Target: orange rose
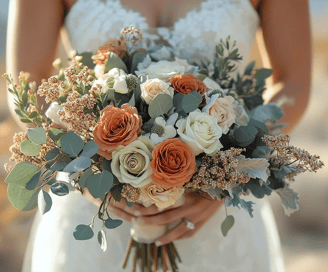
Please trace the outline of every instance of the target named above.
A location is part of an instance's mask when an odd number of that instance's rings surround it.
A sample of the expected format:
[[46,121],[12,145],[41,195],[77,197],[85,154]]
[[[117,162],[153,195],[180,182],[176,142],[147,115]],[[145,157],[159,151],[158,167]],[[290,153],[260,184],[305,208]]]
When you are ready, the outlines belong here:
[[192,151],[187,145],[177,138],[168,139],[159,144],[155,146],[155,148],[152,153],[153,159],[150,165],[153,171],[151,176],[152,180],[166,189],[171,188],[175,186],[181,186],[185,183],[190,180],[190,179],[197,169],[196,164],[195,157]]
[[192,74],[189,74],[185,75],[177,75],[173,76],[170,80],[171,85],[177,93],[187,94],[194,91],[198,92],[203,96],[204,96],[207,89],[205,83]]
[[128,104],[123,104],[120,109],[110,105],[105,108],[101,111],[101,116],[93,132],[94,136],[94,141],[99,147],[98,154],[104,157],[109,160],[112,158],[111,154],[120,144],[125,146],[136,140],[141,131],[142,120],[138,113],[136,108],[131,106]]

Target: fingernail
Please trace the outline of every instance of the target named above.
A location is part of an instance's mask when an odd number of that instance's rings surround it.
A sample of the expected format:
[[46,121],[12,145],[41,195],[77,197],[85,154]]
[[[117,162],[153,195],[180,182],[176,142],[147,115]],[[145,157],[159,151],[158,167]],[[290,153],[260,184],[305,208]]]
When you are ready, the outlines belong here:
[[134,212],[135,217],[136,216],[140,216],[141,214],[141,212],[137,210],[135,211]]
[[155,245],[158,247],[162,245],[163,243],[162,242],[158,240],[158,241],[155,242]]

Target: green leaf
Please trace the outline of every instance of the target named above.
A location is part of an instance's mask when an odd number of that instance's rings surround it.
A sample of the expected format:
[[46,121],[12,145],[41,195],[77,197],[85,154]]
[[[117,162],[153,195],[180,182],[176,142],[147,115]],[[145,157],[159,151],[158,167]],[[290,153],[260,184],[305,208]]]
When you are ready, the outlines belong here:
[[18,109],[15,109],[15,113],[19,116],[22,117],[26,116],[22,113],[22,111]]
[[226,237],[227,234],[229,230],[233,227],[235,220],[233,216],[232,215],[228,215],[222,223],[221,226],[221,230],[224,237]]
[[9,184],[12,183],[18,184],[24,187],[25,189],[25,186],[30,179],[39,171],[39,168],[35,165],[29,162],[27,162],[23,161],[16,164],[12,171],[9,174],[5,180],[5,182]]
[[254,126],[250,125],[246,126],[241,126],[235,130],[233,135],[236,142],[241,143],[245,143],[252,142],[255,138],[258,132],[258,131]]
[[181,93],[178,93],[174,95],[173,100],[174,107],[178,110],[182,109],[182,102],[184,98],[187,95],[185,95]]
[[64,196],[68,194],[69,194],[69,189],[67,185],[63,183],[59,183],[55,182],[57,183],[52,184],[50,188],[52,192],[53,193],[58,196]]
[[264,123],[268,120],[278,121],[284,114],[281,108],[277,105],[273,103],[269,103],[267,104],[258,106],[250,111],[249,113],[249,117]]
[[147,53],[143,52],[137,52],[133,54],[131,65],[131,73],[134,73],[135,69],[136,71],[137,69],[138,64],[142,62],[147,55]]
[[129,208],[130,206],[130,208],[134,206],[135,203],[133,202],[129,202],[126,198],[126,203]]
[[55,159],[60,153],[60,150],[58,148],[54,148],[56,149],[53,149],[47,152],[46,156],[45,157],[46,161],[51,161]]
[[251,218],[253,218],[253,210],[252,205],[255,204],[254,202],[250,201],[246,201],[240,198],[238,194],[242,192],[242,188],[238,187],[236,187],[232,189],[232,196],[230,197],[225,198],[225,203],[227,207],[231,206],[232,204],[234,207],[238,207],[238,209],[240,209],[239,205],[248,212]]
[[33,119],[34,118],[35,118],[40,115],[39,114],[37,111],[34,111],[29,114],[29,118]]
[[22,97],[22,102],[24,106],[26,106],[28,101],[28,96],[27,92],[23,92]]
[[255,77],[257,81],[263,81],[267,78],[271,76],[273,71],[270,69],[263,68],[258,70],[257,70],[255,74]]
[[49,137],[54,141],[55,145],[59,146],[60,148],[61,146],[61,140],[62,138],[65,134],[62,130],[54,128],[52,130],[51,128],[48,132]]
[[244,184],[241,184],[240,186],[244,191],[245,192],[248,190],[250,190],[253,195],[257,198],[262,198],[266,195],[271,195],[272,191],[272,189],[265,184],[261,184],[263,185],[261,186],[258,179],[251,179],[248,183]]
[[89,191],[94,198],[98,198],[105,194],[110,190],[113,185],[113,176],[107,171],[105,170],[100,173],[89,177],[87,181],[87,187]]
[[253,126],[257,128],[257,129],[265,134],[268,134],[268,130],[265,124],[259,121],[254,119],[250,119],[249,123],[248,124]]
[[102,162],[102,170],[105,170],[109,172],[113,175],[113,184],[115,185],[120,184],[120,183],[117,178],[113,173],[111,168],[111,164],[109,160],[108,162],[108,160],[104,158]]
[[154,118],[165,114],[172,108],[173,104],[173,100],[171,96],[167,94],[159,94],[153,99],[149,105],[148,112],[151,117]]
[[114,68],[123,69],[127,74],[128,72],[127,68],[125,64],[115,53],[111,52],[110,51],[109,56],[105,63],[105,73],[106,73],[112,69]]
[[51,208],[52,204],[52,200],[49,194],[43,190],[41,190],[38,195],[38,203],[39,211],[43,214],[47,213]]
[[46,132],[42,127],[38,127],[36,128],[32,128],[28,129],[27,135],[31,142],[33,142],[35,144],[42,144],[46,143]]
[[82,139],[72,131],[70,131],[62,138],[61,142],[62,150],[67,154],[70,156],[74,157],[78,155],[83,148],[84,144]]
[[123,188],[123,184],[118,184],[120,185],[116,185],[112,187],[110,191],[112,196],[113,197],[115,201],[120,202],[121,200],[121,193]]
[[298,210],[299,208],[299,200],[298,193],[293,190],[287,186],[283,187],[285,188],[275,190],[275,191],[280,197],[284,208],[285,214],[289,216],[292,213]]
[[12,205],[17,209],[22,211],[26,211],[34,209],[36,207],[37,203],[34,190],[27,190],[23,184],[16,183],[10,183],[7,188],[8,192],[8,198]]
[[104,230],[102,230],[98,232],[97,238],[98,242],[100,245],[103,252],[105,252],[107,249],[107,245],[106,234]]
[[254,61],[250,63],[246,66],[244,73],[244,75],[251,75],[251,73],[255,65],[255,61]]
[[66,167],[67,163],[61,162],[57,162],[50,166],[50,169],[54,171],[61,171]]
[[88,68],[92,69],[96,66],[95,65],[93,61],[92,56],[93,54],[90,52],[85,52],[81,53],[77,53],[78,56],[82,56],[82,63],[88,67]]
[[198,107],[202,102],[202,96],[197,92],[192,92],[182,98],[184,99],[182,101],[182,106],[183,110],[187,113],[189,113],[197,109],[198,109]]
[[79,182],[80,188],[82,189],[86,187],[87,185],[87,181],[89,177],[93,175],[93,171],[90,167],[88,170],[84,172],[84,174],[80,177]]
[[22,118],[24,117],[20,118],[20,121],[24,123],[33,123],[33,121],[32,120],[28,118]]
[[25,188],[28,190],[34,190],[37,186],[39,182],[41,174],[41,171],[38,172],[26,183]]
[[81,156],[90,157],[91,157],[97,153],[99,149],[99,147],[94,141],[90,141],[86,143],[83,148],[83,152],[82,152]]
[[118,219],[114,219],[108,218],[109,219],[105,220],[105,227],[109,229],[113,229],[119,227],[123,222],[123,221]]
[[74,238],[77,240],[86,240],[90,239],[94,236],[94,232],[93,231],[89,225],[85,225],[81,224],[82,225],[78,225],[73,233]]
[[91,162],[90,158],[86,157],[82,156],[84,157],[79,157],[70,162],[63,170],[65,172],[77,172],[82,171],[90,167],[91,163]]
[[20,148],[22,153],[27,156],[36,156],[40,153],[41,149],[41,146],[37,144],[33,143],[29,140],[25,140],[21,143],[21,147]]

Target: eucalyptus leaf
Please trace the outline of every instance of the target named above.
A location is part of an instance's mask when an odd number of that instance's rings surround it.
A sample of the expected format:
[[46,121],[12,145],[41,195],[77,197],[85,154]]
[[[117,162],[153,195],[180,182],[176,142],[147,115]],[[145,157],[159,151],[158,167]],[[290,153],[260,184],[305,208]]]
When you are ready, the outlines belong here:
[[41,149],[41,146],[32,142],[29,140],[25,140],[21,143],[21,147],[20,148],[22,153],[27,156],[36,156],[40,153]]
[[89,157],[89,158],[96,154],[98,152],[99,148],[99,147],[94,141],[90,141],[86,143],[83,148],[83,152],[82,152],[81,156]]
[[120,183],[117,178],[113,173],[111,167],[111,162],[104,158],[102,162],[102,169],[107,171],[111,173],[113,176],[113,184],[116,185],[120,184]]
[[105,63],[105,73],[106,73],[112,69],[114,68],[123,69],[127,74],[128,72],[127,68],[125,64],[122,60],[122,59],[118,57],[115,53],[111,52],[109,52],[109,54],[108,58]]
[[135,203],[133,202],[129,202],[126,198],[126,203],[129,208],[130,206],[130,208],[134,206]]
[[255,65],[255,61],[254,61],[250,63],[246,66],[244,73],[244,75],[251,75],[251,73]]
[[55,159],[60,153],[60,150],[58,148],[54,148],[56,149],[53,149],[47,152],[46,156],[45,157],[46,161],[50,161]]
[[153,99],[149,105],[148,111],[149,115],[153,118],[164,115],[165,114],[172,108],[173,104],[173,100],[171,96],[167,94],[159,94]]
[[26,183],[25,188],[28,190],[34,190],[37,186],[39,182],[41,174],[41,171],[38,172]]
[[81,53],[78,53],[76,54],[82,57],[82,63],[88,67],[88,68],[93,69],[95,66],[95,64],[92,58],[92,55],[94,55],[90,52],[85,52]]
[[41,190],[38,195],[38,205],[40,213],[43,214],[47,213],[51,208],[52,204],[52,200],[49,194],[43,190]]
[[174,95],[173,99],[173,103],[174,107],[178,110],[182,109],[182,102],[184,98],[187,95],[185,95],[181,93],[178,93]]
[[267,104],[258,106],[250,111],[249,114],[250,117],[263,123],[264,123],[269,120],[278,121],[284,114],[281,108],[277,105],[273,103],[269,103]]
[[[35,191],[33,190],[27,190],[23,184],[15,183],[9,183],[7,189],[8,194],[8,198],[12,205],[17,209],[22,211],[26,211],[34,209],[36,207],[37,203],[35,200]],[[30,203],[33,202],[33,204]]]
[[97,238],[98,242],[100,245],[103,252],[105,252],[107,249],[107,245],[106,234],[104,230],[102,230],[98,232]]
[[80,177],[79,181],[79,185],[81,189],[84,189],[87,185],[87,181],[89,177],[93,175],[93,171],[90,167],[88,170],[84,172],[84,174]]
[[257,70],[254,77],[259,81],[263,81],[267,78],[271,76],[273,71],[270,69],[263,68],[258,70]]
[[187,113],[189,113],[197,109],[199,108],[197,107],[201,104],[202,100],[203,100],[201,95],[197,92],[192,92],[182,98],[184,99],[182,101],[182,106],[183,110]]
[[82,157],[78,157],[70,162],[63,170],[65,172],[77,172],[82,171],[90,167],[91,163],[91,161],[89,157],[88,157],[80,156]]
[[144,60],[147,55],[147,53],[143,52],[137,52],[133,54],[131,65],[131,73],[134,73],[135,70],[137,70],[137,67],[139,63],[140,63]]
[[115,201],[120,202],[121,200],[121,193],[123,188],[123,184],[118,184],[120,185],[116,185],[112,187],[110,191],[112,196],[113,197]]
[[61,146],[61,140],[62,138],[65,134],[62,130],[54,128],[48,131],[48,136],[54,141],[55,145],[59,146],[60,148]]
[[17,163],[7,177],[6,176],[5,182],[9,184],[12,183],[18,184],[24,187],[25,189],[25,186],[30,179],[39,171],[39,168],[35,165],[29,162],[23,161],[18,163]]
[[94,233],[92,229],[89,225],[79,224],[81,225],[78,225],[73,233],[74,238],[77,240],[86,240],[91,239],[94,235]]
[[253,152],[252,155],[252,157],[257,158],[267,158],[271,152],[271,148],[266,146],[256,146],[256,147]]
[[252,142],[255,138],[258,132],[258,131],[254,126],[250,125],[246,126],[241,126],[239,127],[235,130],[233,135],[235,140],[237,143],[241,143]]
[[233,227],[235,220],[233,216],[232,215],[228,215],[222,223],[221,226],[221,230],[224,237],[226,237],[229,230]]
[[53,164],[50,166],[50,168],[51,170],[56,171],[61,171],[66,167],[67,163],[61,162],[57,162]]
[[28,129],[27,133],[29,140],[35,144],[45,144],[46,142],[46,132],[42,127],[38,127],[36,128],[32,128]]
[[87,187],[89,191],[94,198],[98,198],[105,194],[110,190],[113,185],[113,175],[107,171],[105,170],[100,173],[90,176],[87,181]]
[[263,132],[264,134],[268,134],[268,130],[265,124],[259,121],[254,119],[250,119],[249,123],[247,123],[255,127],[259,130]]
[[123,221],[118,219],[114,219],[108,218],[109,219],[105,220],[105,227],[109,229],[113,229],[119,227],[123,222]]
[[64,196],[68,194],[69,194],[69,189],[67,185],[63,183],[59,183],[57,182],[53,184],[52,184],[50,188],[52,192],[53,193],[58,196]]
[[62,150],[67,154],[74,157],[78,155],[83,148],[84,144],[82,139],[72,131],[70,131],[62,138],[61,142]]

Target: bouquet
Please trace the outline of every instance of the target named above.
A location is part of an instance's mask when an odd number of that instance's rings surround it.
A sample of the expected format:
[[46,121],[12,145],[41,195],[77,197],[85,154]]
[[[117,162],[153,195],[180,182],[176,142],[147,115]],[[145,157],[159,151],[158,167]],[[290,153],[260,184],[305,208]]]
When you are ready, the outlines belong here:
[[[183,204],[185,191],[194,191],[206,197],[224,199],[226,205],[245,209],[252,218],[253,202],[244,200],[242,196],[251,194],[260,199],[275,192],[280,196],[287,215],[298,209],[298,194],[289,187],[297,174],[307,171],[315,172],[324,165],[317,156],[312,156],[306,151],[290,145],[288,135],[278,134],[284,125],[276,122],[284,115],[282,109],[275,103],[263,104],[262,95],[265,89],[265,80],[273,72],[268,69],[254,70],[254,62],[250,63],[243,72],[235,77],[231,76],[241,58],[235,44],[228,38],[217,45],[214,61],[194,63],[176,57],[169,46],[161,44],[146,47],[140,46],[143,33],[131,26],[122,30],[122,37],[118,40],[111,40],[99,49],[97,54],[73,52],[70,67],[64,69],[58,59],[54,63],[60,74],[47,79],[37,89],[35,83],[27,83],[28,74],[21,73],[17,85],[9,75],[4,75],[9,85],[9,92],[15,96],[16,113],[22,122],[30,125],[28,131],[15,134],[11,160],[17,162],[14,167],[7,165],[8,197],[14,207],[24,211],[34,209],[37,205],[43,214],[51,210],[52,202],[48,187],[54,195],[65,196],[75,189],[82,193],[87,189],[93,197],[102,200],[99,210],[88,225],[78,225],[73,234],[77,240],[91,239],[94,235],[94,220],[101,220],[104,226],[96,235],[102,249],[106,250],[106,229],[112,229],[122,225],[122,220],[111,218],[107,208],[110,198],[120,202],[123,197],[130,207],[136,202],[147,206],[155,205],[160,209]],[[129,256],[134,248],[133,270],[139,262],[142,271],[156,270],[162,266],[166,272],[169,264],[174,272],[178,270],[177,261],[181,261],[174,243],[156,248],[154,241],[173,226],[145,226],[134,222],[131,231],[131,238],[123,266],[125,267]],[[220,226],[225,237],[236,219],[229,214]],[[50,105],[44,115],[36,95],[43,97]]]

